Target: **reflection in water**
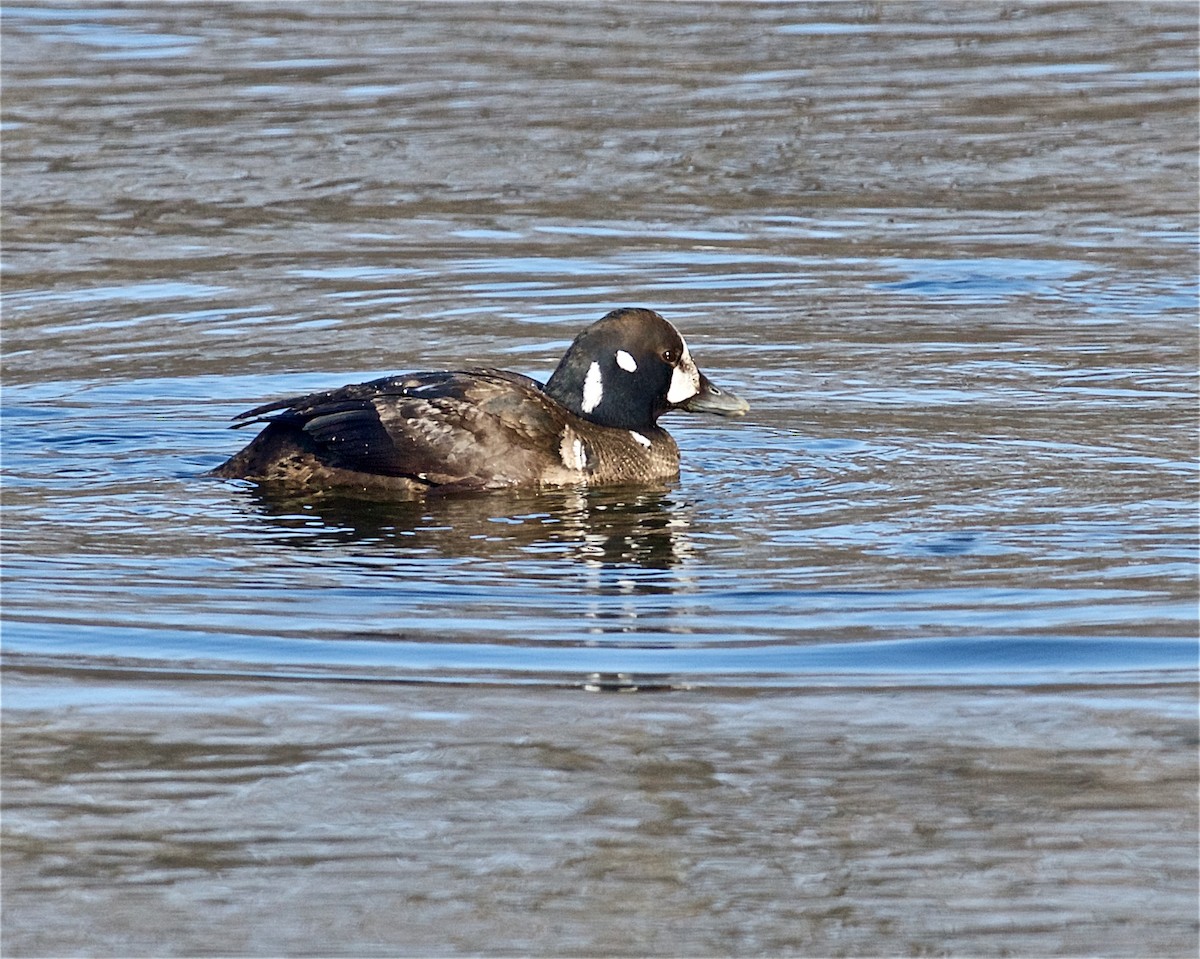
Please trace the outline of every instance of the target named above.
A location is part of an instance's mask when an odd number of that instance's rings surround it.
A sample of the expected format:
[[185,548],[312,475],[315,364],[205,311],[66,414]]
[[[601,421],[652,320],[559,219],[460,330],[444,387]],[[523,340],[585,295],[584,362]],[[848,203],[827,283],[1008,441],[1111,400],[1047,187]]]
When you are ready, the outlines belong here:
[[[298,549],[325,572],[337,568],[341,583],[359,581],[372,598],[359,595],[359,609],[376,609],[372,635],[385,625],[392,656],[410,657],[415,628],[422,647],[453,641],[464,645],[453,658],[477,667],[489,658],[477,644],[486,637],[492,655],[511,656],[528,668],[554,658],[549,648],[670,649],[695,634],[694,609],[679,597],[697,592],[694,570],[697,550],[691,535],[694,508],[670,485],[532,490],[470,494],[403,501],[331,491],[299,493],[292,487],[259,483],[241,491],[252,508],[255,533],[280,558]],[[588,689],[622,691],[669,687],[667,679],[638,670],[638,675],[583,673]],[[331,631],[351,637],[350,615],[335,615]]]
[[688,537],[690,507],[669,486],[561,489],[472,494],[404,501],[327,492],[301,494],[290,488],[260,483],[244,491],[256,510],[269,524],[271,534],[286,530],[290,544],[308,548],[377,544],[402,545],[407,552],[426,552],[445,558],[504,559],[559,555],[590,566],[609,567],[634,566],[654,571],[674,568],[695,552]]

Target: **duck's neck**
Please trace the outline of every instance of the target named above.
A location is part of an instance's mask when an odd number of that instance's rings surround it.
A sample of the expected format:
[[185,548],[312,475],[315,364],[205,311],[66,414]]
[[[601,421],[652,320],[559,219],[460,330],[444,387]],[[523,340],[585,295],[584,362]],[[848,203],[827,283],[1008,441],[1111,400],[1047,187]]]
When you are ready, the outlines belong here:
[[612,377],[605,378],[598,361],[586,362],[568,354],[559,365],[543,388],[544,392],[561,405],[583,419],[600,425],[633,430],[654,429],[657,411],[639,407],[634,396],[627,395],[616,389],[605,389]]

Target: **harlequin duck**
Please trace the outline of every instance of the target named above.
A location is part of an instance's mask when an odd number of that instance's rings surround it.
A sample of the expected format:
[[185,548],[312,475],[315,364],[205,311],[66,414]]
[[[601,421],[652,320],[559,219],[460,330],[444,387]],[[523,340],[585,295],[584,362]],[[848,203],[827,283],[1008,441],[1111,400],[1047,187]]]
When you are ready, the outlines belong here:
[[521,374],[489,368],[392,376],[327,392],[272,402],[239,415],[237,426],[266,422],[266,428],[248,446],[212,472],[215,476],[284,483],[309,489],[357,487],[413,495],[522,486],[597,485],[645,482],[674,478],[679,472],[679,449],[670,435],[656,424],[659,417],[672,409],[739,417],[749,409],[745,401],[714,386],[697,368],[679,331],[656,312],[638,307],[612,311],[578,335],[545,386]]

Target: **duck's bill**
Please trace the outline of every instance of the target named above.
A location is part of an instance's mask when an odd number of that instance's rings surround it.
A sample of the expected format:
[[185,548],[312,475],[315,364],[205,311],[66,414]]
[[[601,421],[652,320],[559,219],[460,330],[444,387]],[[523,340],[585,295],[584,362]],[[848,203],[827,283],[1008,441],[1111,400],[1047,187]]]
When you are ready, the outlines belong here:
[[710,382],[704,374],[700,372],[699,377],[700,388],[698,393],[679,404],[678,409],[696,413],[708,413],[723,416],[743,416],[749,409],[749,404],[732,392],[720,389]]

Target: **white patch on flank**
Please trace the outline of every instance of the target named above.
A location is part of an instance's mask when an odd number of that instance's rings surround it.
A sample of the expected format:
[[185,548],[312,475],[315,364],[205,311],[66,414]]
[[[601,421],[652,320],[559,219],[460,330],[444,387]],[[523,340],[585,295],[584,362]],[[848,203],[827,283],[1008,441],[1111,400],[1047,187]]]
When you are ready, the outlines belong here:
[[563,432],[559,450],[561,460],[566,468],[583,472],[587,465],[587,449],[583,441],[574,434],[569,427]]
[[629,430],[631,437],[638,443],[648,448],[652,447],[652,442],[645,436],[639,432],[633,430]]
[[581,408],[586,414],[591,412],[600,404],[603,393],[603,386],[599,362],[592,362],[586,375],[584,384]]
[[624,370],[630,373],[636,372],[638,368],[637,362],[631,354],[623,350],[617,350],[615,356],[617,365]]
[[692,359],[685,342],[683,349],[682,357],[673,371],[671,381],[667,395],[667,401],[672,404],[679,404],[696,395],[699,391],[699,373]]

